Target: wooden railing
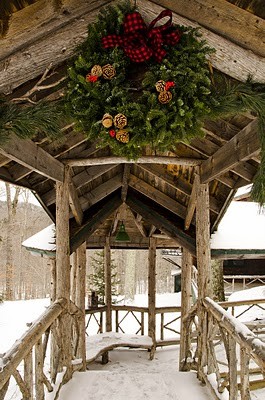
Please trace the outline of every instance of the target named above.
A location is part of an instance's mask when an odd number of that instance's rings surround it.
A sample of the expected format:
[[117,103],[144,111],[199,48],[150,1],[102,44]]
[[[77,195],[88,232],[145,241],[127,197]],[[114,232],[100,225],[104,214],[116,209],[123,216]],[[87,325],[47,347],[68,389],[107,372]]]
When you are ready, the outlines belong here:
[[[146,307],[112,305],[112,309],[113,331],[117,332],[138,334],[143,335],[148,335],[148,308]],[[181,307],[160,307],[155,309],[156,319],[156,342],[158,346],[164,346],[174,344],[179,344],[180,329]],[[86,318],[86,331],[88,335],[102,333],[105,331],[105,317],[106,307],[104,306],[98,308],[86,310],[87,317]],[[125,325],[130,326],[131,331],[126,330]],[[170,336],[168,332],[172,333]]]
[[[225,292],[233,293],[234,291],[243,290],[248,288],[253,287],[253,284],[260,285],[264,285],[265,283],[265,276],[263,275],[224,275],[223,278],[224,282]],[[240,287],[241,284],[241,289]]]
[[[44,400],[45,396],[45,386],[48,393],[53,391],[53,383],[55,383],[58,372],[58,364],[54,364],[49,378],[45,371],[44,363],[47,351],[47,347],[51,331],[53,331],[53,348],[57,355],[56,359],[59,360],[61,347],[60,338],[56,333],[56,324],[61,314],[65,313],[66,299],[60,299],[50,305],[46,311],[35,321],[21,338],[15,342],[12,348],[5,353],[0,359],[0,400],[8,399],[8,390],[11,376],[15,379],[21,393],[23,400]],[[79,311],[76,306],[72,302],[70,314],[72,321],[72,328],[73,336],[72,340],[73,358],[75,358],[75,354],[77,350],[79,338],[79,330],[78,325]],[[78,363],[73,367],[74,371],[79,369]]]
[[[242,323],[219,305],[209,298],[203,299],[203,305],[207,321],[207,338],[207,350],[204,355],[204,380],[211,389],[216,399],[220,399],[220,393],[227,392],[226,398],[233,400],[239,399],[244,400],[250,400],[250,390],[257,387],[258,383],[264,384],[265,364],[265,343]],[[255,384],[250,379],[251,371],[259,372],[262,379],[256,379]],[[223,303],[226,307],[232,304],[227,303]],[[238,302],[231,305],[234,307]],[[244,304],[243,300],[240,304]]]

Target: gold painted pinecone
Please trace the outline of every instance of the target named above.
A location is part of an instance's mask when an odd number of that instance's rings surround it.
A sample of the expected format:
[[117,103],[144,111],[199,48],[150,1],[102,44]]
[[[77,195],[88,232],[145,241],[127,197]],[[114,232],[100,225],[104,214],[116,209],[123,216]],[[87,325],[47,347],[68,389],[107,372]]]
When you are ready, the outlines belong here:
[[121,142],[124,143],[128,143],[129,141],[129,135],[128,131],[122,129],[120,130],[116,133],[116,139]]
[[120,113],[115,116],[114,117],[113,121],[115,126],[120,129],[124,128],[127,124],[127,117],[123,114]]
[[91,74],[99,77],[101,76],[103,72],[102,73],[102,69],[100,65],[94,65],[91,70]]
[[111,79],[116,75],[116,71],[115,69],[112,65],[108,64],[107,64],[102,67],[103,78],[104,77],[106,79]]
[[171,92],[167,91],[162,91],[164,92],[160,92],[158,96],[158,99],[160,103],[165,104],[170,102],[172,98],[172,96]]
[[102,121],[101,121],[103,126],[106,128],[110,128],[113,124],[113,119],[111,115],[107,113],[103,115]]
[[166,82],[162,80],[159,80],[156,84],[155,86],[157,91],[160,92],[166,91],[165,90],[165,88]]

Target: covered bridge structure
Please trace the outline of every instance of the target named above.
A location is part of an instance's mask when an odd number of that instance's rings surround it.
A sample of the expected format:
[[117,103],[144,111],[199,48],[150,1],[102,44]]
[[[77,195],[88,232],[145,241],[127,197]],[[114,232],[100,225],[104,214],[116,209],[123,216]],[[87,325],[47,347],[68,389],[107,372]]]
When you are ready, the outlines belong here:
[[[31,189],[56,226],[56,260],[54,274],[53,302],[44,317],[25,336],[21,346],[15,348],[4,356],[0,387],[1,396],[4,400],[10,376],[14,375],[25,399],[44,399],[44,385],[51,391],[51,384],[43,372],[43,348],[45,341],[41,336],[51,325],[52,341],[52,379],[56,380],[57,372],[65,370],[64,381],[70,380],[74,370],[86,369],[85,338],[85,257],[87,248],[105,248],[106,303],[106,331],[112,331],[110,277],[110,248],[149,249],[148,333],[155,349],[155,260],[156,248],[183,248],[180,369],[189,369],[191,337],[189,333],[194,320],[197,327],[197,339],[196,366],[199,379],[209,384],[207,375],[216,373],[216,386],[212,391],[214,398],[229,384],[229,400],[237,399],[236,342],[241,348],[241,399],[249,399],[248,363],[251,356],[264,372],[265,360],[265,346],[251,334],[247,335],[242,327],[237,327],[223,309],[211,300],[210,235],[217,227],[238,188],[253,182],[261,162],[257,115],[251,112],[236,114],[226,119],[204,120],[204,137],[197,137],[189,142],[181,142],[167,151],[157,151],[147,147],[136,161],[113,154],[108,146],[102,147],[91,141],[69,121],[62,128],[64,138],[51,141],[40,134],[29,141],[11,134],[8,141],[0,145],[0,180]],[[69,59],[73,56],[77,45],[86,37],[88,24],[94,21],[102,7],[117,2],[106,0],[68,0],[54,1],[39,0],[23,2],[24,8],[12,0],[13,8],[4,10],[1,16],[0,59],[0,91],[6,100],[22,102],[56,101],[64,96],[65,77]],[[211,68],[233,80],[245,82],[250,75],[255,82],[265,84],[265,26],[263,1],[192,0],[188,1],[154,0],[136,0],[137,7],[147,21],[152,21],[165,7],[173,12],[173,22],[184,26],[201,27],[202,36],[216,51],[211,57]],[[229,367],[225,381],[219,373],[210,344],[218,325],[221,329],[229,357]],[[198,301],[191,308],[191,267],[194,262],[198,271]],[[117,242],[115,239],[122,221],[130,238],[130,242]],[[77,276],[73,282],[70,278],[70,253],[76,253]],[[31,347],[35,347],[36,375],[33,392]],[[21,359],[25,359],[25,372],[22,378],[15,369]]]

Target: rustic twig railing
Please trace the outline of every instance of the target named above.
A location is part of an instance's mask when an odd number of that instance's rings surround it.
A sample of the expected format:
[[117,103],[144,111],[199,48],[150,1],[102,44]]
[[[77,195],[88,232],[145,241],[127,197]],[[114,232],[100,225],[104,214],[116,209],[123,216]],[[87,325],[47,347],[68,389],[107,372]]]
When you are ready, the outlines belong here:
[[[208,348],[203,361],[204,380],[211,389],[216,399],[220,399],[220,393],[227,391],[227,399],[232,400],[240,399],[243,400],[250,400],[250,392],[251,388],[250,377],[250,368],[253,364],[256,370],[259,366],[261,375],[265,373],[265,343],[261,340],[242,323],[225,310],[219,305],[209,298],[204,298],[203,303],[208,331],[204,333],[207,337]],[[225,354],[225,359],[219,358]],[[228,304],[224,303],[227,308]]]
[[[48,392],[54,391],[52,383],[56,381],[57,369],[49,380],[44,370],[44,362],[46,354],[48,342],[51,330],[53,331],[54,348],[56,348],[58,353],[60,349],[60,338],[57,337],[54,325],[58,319],[59,316],[65,312],[65,306],[67,301],[63,298],[53,303],[49,307],[31,326],[19,340],[17,340],[10,350],[5,353],[1,359],[0,380],[0,399],[4,400],[7,393],[11,376],[13,376],[21,392],[22,400],[44,400],[45,396],[45,386]],[[75,323],[74,321],[79,318],[79,309],[72,303],[70,309],[70,313],[73,317],[73,359],[77,350],[79,338],[79,333],[78,322]],[[75,365],[75,369],[78,369],[78,365]]]
[[224,275],[223,277],[225,289],[225,292],[231,292],[233,293],[234,291],[243,290],[253,286],[254,283],[259,285],[261,284],[265,285],[265,279],[264,275]]

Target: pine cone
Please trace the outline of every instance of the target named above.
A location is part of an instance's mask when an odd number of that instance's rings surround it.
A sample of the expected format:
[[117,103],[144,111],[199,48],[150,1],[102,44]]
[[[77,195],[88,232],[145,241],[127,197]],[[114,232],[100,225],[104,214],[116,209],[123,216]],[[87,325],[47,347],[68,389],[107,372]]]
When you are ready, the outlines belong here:
[[103,77],[106,79],[111,79],[116,75],[116,71],[114,67],[112,65],[108,64],[106,66],[105,64],[102,68]]
[[106,128],[110,128],[111,127],[113,123],[113,119],[111,115],[107,113],[105,114],[104,114],[101,123],[102,121],[102,125]]
[[170,102],[172,98],[172,96],[171,92],[167,91],[162,91],[164,92],[160,92],[158,96],[158,99],[160,103],[165,104]]
[[100,65],[94,65],[91,70],[91,73],[92,75],[100,77],[101,76],[103,72],[102,73],[102,69]]
[[166,91],[165,90],[165,88],[166,82],[162,80],[159,80],[156,84],[155,86],[157,91],[160,92]]
[[129,135],[128,131],[122,129],[120,130],[116,133],[116,139],[121,142],[124,143],[128,143],[129,141]]
[[117,128],[121,129],[124,128],[127,124],[127,120],[126,116],[120,113],[115,116],[113,122],[114,120],[114,124]]

